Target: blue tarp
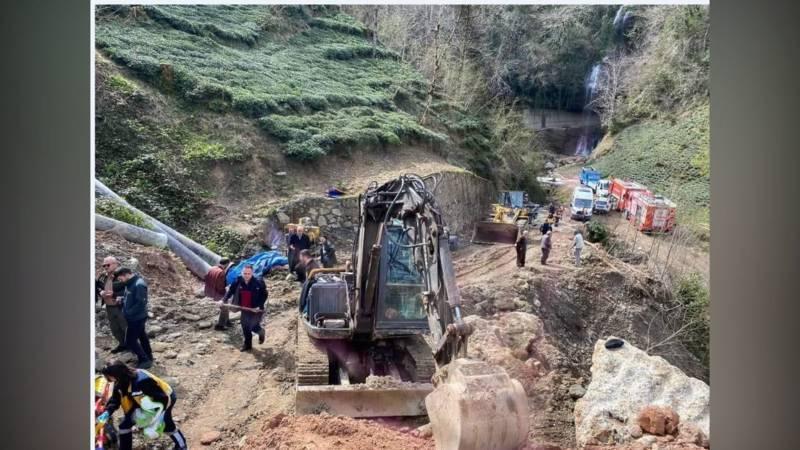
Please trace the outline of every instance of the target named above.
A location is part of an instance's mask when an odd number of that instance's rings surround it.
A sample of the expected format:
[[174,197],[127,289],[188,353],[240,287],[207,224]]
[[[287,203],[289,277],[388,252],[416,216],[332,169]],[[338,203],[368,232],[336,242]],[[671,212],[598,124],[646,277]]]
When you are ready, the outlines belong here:
[[275,251],[262,252],[240,262],[229,270],[226,277],[226,285],[232,284],[241,273],[244,266],[248,264],[253,266],[254,272],[254,276],[260,277],[269,272],[274,266],[288,265],[288,259],[280,253]]
[[327,197],[332,198],[337,198],[342,196],[346,193],[336,188],[330,188],[327,192]]

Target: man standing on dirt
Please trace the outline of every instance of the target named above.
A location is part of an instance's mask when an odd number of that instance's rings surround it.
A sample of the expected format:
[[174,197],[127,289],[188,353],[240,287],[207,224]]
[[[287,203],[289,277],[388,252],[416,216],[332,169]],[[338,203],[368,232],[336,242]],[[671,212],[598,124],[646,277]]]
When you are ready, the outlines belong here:
[[253,276],[253,267],[248,264],[242,270],[242,274],[232,283],[223,299],[223,303],[227,303],[233,296],[232,304],[241,307],[240,319],[244,341],[241,352],[252,350],[252,334],[256,333],[259,337],[259,344],[263,344],[265,340],[265,330],[260,324],[264,312],[268,294],[266,286],[264,282]]
[[[226,293],[226,276],[231,264],[229,258],[222,258],[217,265],[211,267],[205,277],[204,294],[215,301],[221,301],[224,297]],[[229,312],[227,308],[221,308],[215,330],[224,330],[231,325],[229,318]]]
[[527,248],[527,231],[519,233],[515,246],[516,252],[516,259],[517,267],[521,268],[524,267]]
[[542,235],[546,235],[552,228],[551,223],[550,225],[549,219],[546,219],[542,224],[540,227],[540,232],[541,230]]
[[576,266],[580,266],[580,262],[581,252],[584,246],[584,241],[580,230],[575,230],[573,243],[571,247],[574,251],[575,261]]
[[546,265],[549,254],[552,247],[552,231],[550,228],[546,233],[542,239],[541,244],[541,252],[542,250],[541,263],[542,265]]
[[128,349],[135,353],[138,359],[137,368],[146,369],[151,368],[153,359],[152,351],[145,327],[147,318],[148,288],[147,284],[140,274],[134,274],[128,267],[120,267],[115,272],[116,278],[125,285],[123,305],[123,311],[127,324],[125,344]]
[[125,289],[124,283],[115,280],[114,271],[119,268],[119,263],[117,259],[111,255],[103,259],[102,265],[103,273],[96,279],[96,298],[101,300],[106,309],[106,314],[111,332],[119,344],[110,353],[118,353],[126,349],[125,345],[125,336],[127,325],[122,309],[122,299]]

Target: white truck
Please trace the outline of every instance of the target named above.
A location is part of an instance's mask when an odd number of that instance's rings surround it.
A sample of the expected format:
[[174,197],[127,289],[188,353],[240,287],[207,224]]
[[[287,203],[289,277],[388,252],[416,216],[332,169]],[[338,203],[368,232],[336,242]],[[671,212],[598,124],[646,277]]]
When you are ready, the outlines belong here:
[[594,204],[594,194],[591,188],[583,186],[579,186],[574,189],[570,206],[570,218],[576,220],[588,220],[591,218]]
[[610,187],[611,183],[609,179],[602,179],[597,184],[595,188],[593,211],[597,213],[608,213],[611,209]]

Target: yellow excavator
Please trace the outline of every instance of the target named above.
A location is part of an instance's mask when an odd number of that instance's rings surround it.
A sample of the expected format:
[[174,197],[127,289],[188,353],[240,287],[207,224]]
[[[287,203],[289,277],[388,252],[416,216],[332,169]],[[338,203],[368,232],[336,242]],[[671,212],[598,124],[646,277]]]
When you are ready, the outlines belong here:
[[527,201],[527,194],[522,191],[501,191],[498,196],[498,202],[492,205],[492,211],[487,220],[476,223],[472,239],[473,243],[489,244],[494,243],[515,244],[520,228],[532,222],[532,214]]
[[438,181],[435,176],[423,178],[408,174],[381,185],[373,182],[360,197],[360,221],[351,260],[346,268],[314,269],[309,275],[300,295],[296,359],[296,412],[300,414],[325,412],[354,417],[429,416],[437,448],[445,450],[516,449],[526,442],[528,431],[527,397],[519,381],[509,377],[505,370],[482,361],[467,359],[467,342],[474,329],[461,318],[461,300],[449,247],[449,233],[432,194]]

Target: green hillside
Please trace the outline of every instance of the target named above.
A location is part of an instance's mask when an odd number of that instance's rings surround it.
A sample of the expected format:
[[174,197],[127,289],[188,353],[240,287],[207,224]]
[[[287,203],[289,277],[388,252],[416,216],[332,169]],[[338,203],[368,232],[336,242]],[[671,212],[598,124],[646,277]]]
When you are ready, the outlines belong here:
[[658,193],[666,196],[678,204],[678,218],[684,224],[708,224],[710,200],[710,178],[708,162],[709,148],[709,104],[703,104],[687,111],[672,121],[662,120],[645,121],[625,128],[614,137],[610,145],[593,165],[606,176],[629,178],[643,183]]
[[258,120],[265,131],[283,144],[284,153],[291,158],[311,159],[352,146],[387,146],[409,143],[437,146],[447,142],[448,136],[418,123],[415,116],[426,96],[426,82],[412,67],[399,61],[395,53],[372,41],[370,32],[349,17],[327,8],[244,6],[142,6],[99,11],[96,26],[96,46],[114,61],[132,70],[137,76],[167,92],[219,112],[234,111]]

